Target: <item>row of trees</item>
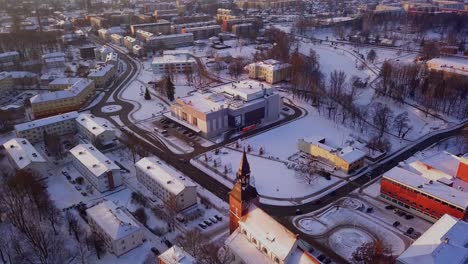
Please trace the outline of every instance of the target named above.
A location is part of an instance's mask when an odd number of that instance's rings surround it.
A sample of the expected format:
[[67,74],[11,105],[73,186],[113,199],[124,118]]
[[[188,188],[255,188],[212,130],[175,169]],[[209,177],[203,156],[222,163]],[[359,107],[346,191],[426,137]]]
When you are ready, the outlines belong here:
[[15,175],[3,178],[0,187],[0,205],[6,216],[6,221],[0,224],[1,233],[0,240],[0,258],[3,263],[31,263],[52,264],[66,263],[69,258],[75,255],[79,257],[81,263],[86,263],[86,259],[92,252],[96,252],[100,257],[104,249],[103,241],[82,227],[74,213],[69,211],[65,217],[51,200],[45,186],[38,179],[38,175],[32,172],[18,171]]
[[468,79],[465,75],[454,74],[450,72],[429,70],[425,64],[399,64],[388,62],[384,62],[380,74],[380,81],[377,85],[377,94],[381,96],[388,96],[392,98],[397,102],[402,103],[408,98],[414,100],[424,107],[427,111],[431,110],[462,119],[468,117],[468,106],[467,102],[468,88]]

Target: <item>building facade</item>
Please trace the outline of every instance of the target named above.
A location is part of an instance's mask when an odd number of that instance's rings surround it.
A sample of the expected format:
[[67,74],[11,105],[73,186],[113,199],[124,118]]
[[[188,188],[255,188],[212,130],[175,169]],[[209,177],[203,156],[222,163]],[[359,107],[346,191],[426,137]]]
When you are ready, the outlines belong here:
[[83,78],[79,78],[79,81],[70,83],[68,88],[64,90],[44,93],[31,97],[30,99],[32,113],[35,119],[78,110],[87,102],[87,100],[93,96],[95,92],[95,85],[93,80]]
[[40,142],[44,140],[44,132],[50,135],[55,135],[60,136],[68,134],[76,133],[77,129],[75,120],[78,116],[78,112],[71,112],[63,114],[57,115],[20,124],[16,125],[15,126],[16,137],[25,138],[32,143]]
[[46,167],[46,160],[42,156],[26,138],[14,138],[2,144],[7,154],[8,159],[13,166],[16,170],[39,171]]
[[261,62],[252,63],[248,65],[249,73],[249,78],[254,79],[263,80],[268,83],[272,84],[286,80],[290,79],[291,69],[291,65],[287,63],[282,63],[275,60],[272,59]]
[[0,72],[0,95],[3,96],[4,96],[12,92],[13,90],[13,80],[10,73],[6,72]]
[[119,207],[111,201],[104,201],[86,210],[89,225],[92,231],[103,239],[109,251],[117,256],[120,256],[141,245],[145,239],[144,230],[127,210],[124,206]]
[[214,137],[228,131],[246,131],[266,122],[271,122],[277,120],[280,116],[282,102],[279,94],[274,91],[273,87],[266,84],[250,80],[247,80],[223,85],[213,88],[209,91],[197,91],[188,96],[176,99],[175,103],[171,105],[171,114],[166,114],[165,116],[206,137]]
[[194,37],[192,33],[188,33],[184,34],[176,34],[168,35],[154,36],[150,38],[147,39],[146,45],[148,48],[164,50],[165,49],[171,49],[193,45]]
[[116,139],[115,130],[109,122],[104,119],[98,118],[91,114],[83,114],[85,113],[79,115],[76,119],[77,127],[79,133],[83,136],[87,138],[93,145],[97,147],[101,147],[110,145],[114,143]]
[[196,62],[189,51],[181,50],[177,50],[173,51],[164,51],[163,56],[154,58],[151,64],[151,68],[155,74],[164,74],[169,72],[174,73],[185,73],[188,71],[195,72]]
[[188,184],[179,180],[176,174],[177,172],[167,167],[165,167],[155,158],[147,157],[142,159],[135,164],[136,168],[136,176],[139,182],[165,203],[167,204],[172,203],[168,206],[173,206],[179,211],[189,208],[197,204],[197,193],[195,185]]
[[307,153],[315,157],[324,159],[329,162],[334,166],[342,170],[347,173],[351,173],[363,167],[366,155],[365,153],[357,149],[355,149],[349,146],[342,149],[338,149],[325,144],[325,137],[309,137],[311,138],[299,139],[298,144],[298,149],[303,152]]
[[116,72],[117,67],[113,64],[108,64],[104,66],[102,66],[93,70],[88,74],[87,78],[94,81],[94,84],[96,88],[104,88],[108,86],[113,80]]
[[117,165],[97,149],[97,148],[90,144],[79,144],[70,150],[70,154],[72,155],[72,163],[77,170],[100,192],[104,192],[113,190],[122,184],[122,179],[120,169]]
[[211,37],[216,36],[220,33],[221,33],[221,27],[218,25],[207,25],[209,26],[205,26],[195,27],[185,28],[180,31],[183,33],[192,33],[194,37],[193,36],[194,40],[196,40],[207,39]]
[[139,24],[130,25],[131,33],[134,37],[136,33],[139,29],[152,33],[157,34],[170,34],[171,32],[171,24],[169,21],[160,19],[156,22],[153,23]]

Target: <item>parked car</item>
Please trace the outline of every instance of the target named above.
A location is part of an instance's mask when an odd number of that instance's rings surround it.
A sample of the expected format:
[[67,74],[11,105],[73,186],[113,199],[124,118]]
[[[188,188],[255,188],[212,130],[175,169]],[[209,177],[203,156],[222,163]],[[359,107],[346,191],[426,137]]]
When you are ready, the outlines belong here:
[[411,227],[407,229],[409,230],[406,231],[407,234],[412,234],[414,232],[414,228]]
[[208,226],[203,223],[199,223],[198,225],[203,229],[206,229],[207,227]]
[[159,250],[155,247],[152,247],[151,250],[156,256],[159,256],[160,254]]
[[412,215],[407,214],[405,217],[405,219],[409,220],[414,218],[414,216]]
[[368,207],[366,210],[367,213],[372,213],[373,211],[373,207]]
[[213,216],[219,221],[222,221],[223,218],[221,216],[217,215]]
[[406,215],[406,213],[402,211],[401,211],[396,214],[401,217],[407,216]]
[[298,208],[298,209],[295,210],[295,215],[301,215],[302,214],[302,210]]
[[82,188],[79,186],[75,186],[75,188],[77,191],[81,191]]
[[327,258],[326,257],[323,261],[324,264],[330,264],[331,262],[331,260]]
[[202,222],[208,226],[211,226],[213,224],[209,221],[205,220]]
[[214,224],[218,222],[216,218],[212,217],[210,217],[209,220],[210,221]]
[[385,209],[390,210],[394,209],[396,208],[392,205],[387,205],[385,208]]
[[164,242],[168,248],[170,248],[174,245],[168,240],[165,240]]
[[322,254],[318,256],[317,259],[322,262],[326,257]]
[[395,221],[393,224],[394,227],[396,227],[400,226],[400,222],[399,221]]

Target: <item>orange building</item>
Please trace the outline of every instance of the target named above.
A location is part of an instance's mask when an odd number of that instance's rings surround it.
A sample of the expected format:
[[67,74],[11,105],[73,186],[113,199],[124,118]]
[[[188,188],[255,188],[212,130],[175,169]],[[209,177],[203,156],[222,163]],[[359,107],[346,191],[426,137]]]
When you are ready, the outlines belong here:
[[[380,192],[380,198],[404,210],[412,213],[428,220],[434,222],[445,214],[451,215],[460,219],[467,219],[468,191],[467,173],[468,169],[466,158],[459,158],[451,156],[458,163],[458,167],[451,162],[451,171],[456,171],[456,175],[451,175],[430,165],[420,161],[412,162],[408,170],[398,167],[396,167],[384,173],[381,183]],[[450,157],[448,153],[444,153],[443,155]]]

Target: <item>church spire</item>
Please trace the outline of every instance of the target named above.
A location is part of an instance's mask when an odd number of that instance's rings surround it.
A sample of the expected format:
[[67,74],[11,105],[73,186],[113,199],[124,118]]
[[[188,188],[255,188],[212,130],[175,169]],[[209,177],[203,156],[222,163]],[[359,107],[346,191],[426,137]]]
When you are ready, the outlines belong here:
[[239,168],[237,174],[237,180],[240,180],[243,188],[247,187],[250,183],[250,174],[251,174],[249,162],[248,163],[246,152],[244,148],[243,154],[241,159]]

